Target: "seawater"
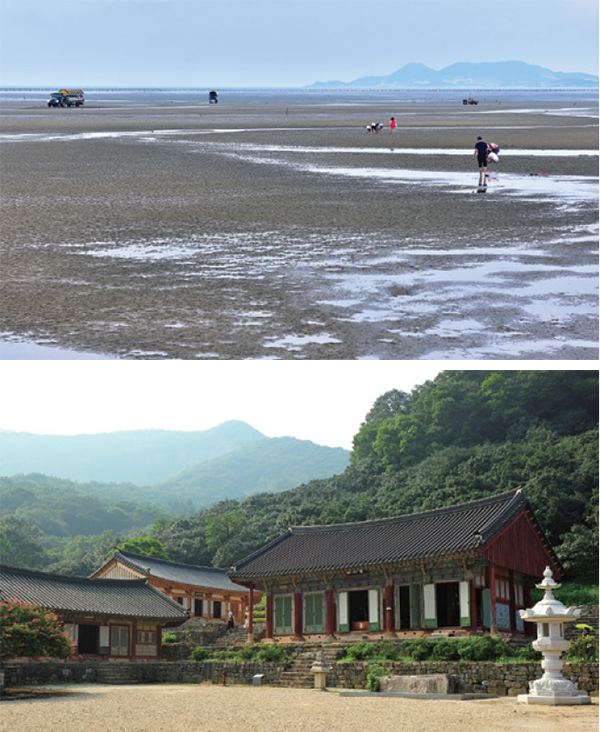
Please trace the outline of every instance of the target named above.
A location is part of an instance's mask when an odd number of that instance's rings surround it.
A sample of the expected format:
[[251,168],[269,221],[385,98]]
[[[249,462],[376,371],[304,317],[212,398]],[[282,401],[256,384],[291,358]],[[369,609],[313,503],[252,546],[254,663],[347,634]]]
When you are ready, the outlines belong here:
[[[598,109],[598,89],[473,89],[370,89],[226,88],[219,90],[219,104],[293,104],[321,106],[326,105],[336,106],[370,104],[381,102],[385,104],[398,103],[432,104],[461,102],[464,97],[475,96],[481,104],[496,102],[584,102]],[[190,104],[208,103],[208,88],[135,88],[89,87],[84,90],[86,102],[97,104],[133,104],[141,106],[170,103]],[[39,101],[45,103],[56,87],[19,88],[15,87],[2,87],[0,91],[0,103],[31,102]]]

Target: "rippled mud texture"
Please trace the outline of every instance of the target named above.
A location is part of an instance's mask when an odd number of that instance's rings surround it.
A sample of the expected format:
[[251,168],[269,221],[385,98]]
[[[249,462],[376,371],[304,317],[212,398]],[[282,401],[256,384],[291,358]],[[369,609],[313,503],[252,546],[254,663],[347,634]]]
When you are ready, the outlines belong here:
[[[54,344],[62,348],[136,359],[597,359],[597,302],[598,195],[597,108],[581,111],[583,105],[498,103],[466,109],[454,103],[384,106],[375,101],[339,105],[268,96],[260,100],[240,94],[213,106],[190,101],[175,105],[165,100],[100,101],[82,110],[49,110],[31,103],[5,103],[2,113],[2,210],[0,339]],[[477,169],[471,153],[477,134],[501,145],[501,162],[492,168],[486,193],[477,191]],[[385,122],[394,115],[399,125],[395,133],[367,134],[364,126],[377,118]]]

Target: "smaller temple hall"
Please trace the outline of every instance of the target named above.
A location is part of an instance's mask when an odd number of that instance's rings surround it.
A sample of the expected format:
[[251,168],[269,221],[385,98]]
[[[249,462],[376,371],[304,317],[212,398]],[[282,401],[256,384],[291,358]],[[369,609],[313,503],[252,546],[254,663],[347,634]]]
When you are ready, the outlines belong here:
[[[427,634],[460,635],[486,632],[519,636],[528,632],[518,611],[530,606],[529,589],[548,565],[557,577],[563,572],[559,561],[544,535],[523,492],[518,489],[471,502],[398,517],[347,524],[294,527],[258,551],[236,563],[228,573],[233,581],[250,588],[250,609],[256,590],[266,594],[266,638],[338,638],[353,633],[375,637],[414,637]],[[249,633],[253,632],[252,613],[249,620]]]
[[227,571],[223,569],[178,563],[116,549],[113,556],[92,575],[97,579],[123,579],[146,578],[148,583],[177,602],[194,617],[226,622],[231,611],[236,624],[243,624],[248,598],[248,588],[235,584],[227,575]]

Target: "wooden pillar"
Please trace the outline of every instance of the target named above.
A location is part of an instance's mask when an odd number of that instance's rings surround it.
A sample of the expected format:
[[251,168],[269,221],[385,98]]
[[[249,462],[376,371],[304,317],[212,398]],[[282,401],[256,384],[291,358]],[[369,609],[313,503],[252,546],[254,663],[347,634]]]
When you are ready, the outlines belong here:
[[488,585],[490,589],[491,620],[490,629],[490,635],[494,636],[498,636],[498,631],[496,619],[496,581],[495,566],[490,563],[487,568],[488,580]]
[[509,601],[510,623],[510,631],[513,636],[516,632],[516,603],[514,581],[514,572],[511,568],[509,571]]
[[266,600],[266,639],[273,639],[273,625],[274,621],[273,614],[273,596],[271,592],[268,592]]
[[384,585],[385,618],[385,634],[389,637],[395,637],[395,623],[394,600],[394,585],[392,584]]
[[474,634],[477,630],[477,589],[475,584],[474,577],[469,580],[470,584],[470,595],[471,617],[471,625],[469,630]]
[[326,636],[334,637],[336,628],[336,614],[335,589],[327,589],[325,593],[325,628]]
[[[529,583],[526,581],[524,581],[523,588],[523,601],[526,608],[531,608],[531,595]],[[525,630],[525,635],[528,637],[535,637],[537,624],[532,622],[524,622]]]
[[302,624],[303,617],[302,606],[302,593],[297,591],[294,595],[294,639],[302,639],[302,633],[303,629]]
[[248,611],[248,644],[254,644],[253,621],[254,594],[254,587],[253,583],[249,583],[249,587],[248,604],[249,602]]
[[131,638],[130,655],[130,659],[134,659],[136,657],[137,641],[137,622],[133,621],[131,624]]
[[162,657],[162,633],[163,629],[161,625],[158,624],[156,633],[157,651],[156,658],[159,662]]

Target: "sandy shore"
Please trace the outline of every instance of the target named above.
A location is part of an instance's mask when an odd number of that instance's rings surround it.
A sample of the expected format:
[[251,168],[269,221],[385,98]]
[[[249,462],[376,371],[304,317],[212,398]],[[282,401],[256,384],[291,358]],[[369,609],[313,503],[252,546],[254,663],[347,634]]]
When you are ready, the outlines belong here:
[[467,732],[484,729],[493,732],[584,732],[598,729],[598,704],[581,707],[530,707],[508,698],[482,701],[426,701],[394,698],[342,697],[334,693],[302,690],[278,690],[269,688],[202,686],[154,686],[129,687],[89,686],[69,687],[68,695],[37,701],[8,701],[2,703],[2,717],[5,728],[28,732],[168,732],[174,729],[206,730],[212,732],[386,732]]
[[[3,191],[2,206],[0,337],[123,358],[162,359],[420,359],[597,359],[598,123],[596,109],[586,113],[577,102],[533,103],[488,102],[471,109],[455,103],[382,105],[369,98],[362,104],[299,103],[297,98],[240,98],[214,106],[161,101],[92,103],[82,110],[45,109],[33,103],[4,104],[1,117]],[[486,194],[479,194],[471,152],[477,133],[502,146],[501,163],[493,169]],[[366,134],[364,124],[394,115],[399,123],[396,133]]]

